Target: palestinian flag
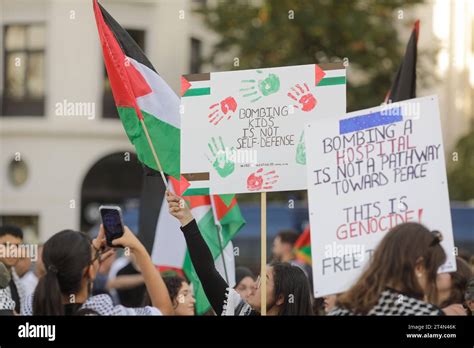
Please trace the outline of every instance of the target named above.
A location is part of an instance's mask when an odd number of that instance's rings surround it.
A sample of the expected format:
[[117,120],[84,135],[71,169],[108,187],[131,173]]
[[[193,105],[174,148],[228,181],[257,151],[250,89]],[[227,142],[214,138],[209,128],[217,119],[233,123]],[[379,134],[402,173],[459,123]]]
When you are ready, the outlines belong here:
[[96,0],[93,0],[93,6],[99,35],[103,51],[104,60],[112,91],[119,115],[128,137],[135,147],[139,160],[151,169],[158,170],[153,154],[146,137],[141,121],[145,123],[164,172],[176,178],[180,175],[180,161],[179,157],[180,145],[180,131],[179,98],[161,77],[139,47],[129,35]]
[[419,20],[417,20],[414,25],[410,38],[407,45],[405,55],[396,75],[394,82],[386,97],[385,102],[391,101],[392,103],[406,100],[416,98],[416,76],[417,54],[417,46],[419,34]]
[[[114,97],[122,123],[130,140],[135,146],[139,159],[144,165],[144,178],[140,206],[139,237],[151,255],[155,264],[163,271],[175,271],[180,274],[184,274],[192,282],[196,297],[196,307],[198,315],[206,312],[210,307],[199,280],[191,263],[178,221],[169,214],[167,204],[164,198],[165,187],[160,176],[151,150],[142,127],[141,120],[146,124],[150,137],[165,173],[170,175],[171,189],[181,196],[180,186],[187,188],[189,184],[180,174],[180,117],[179,110],[180,100],[156,71],[139,47],[123,28],[113,19],[97,1],[92,0],[106,67]],[[232,285],[235,270],[231,239],[245,223],[234,195],[216,196],[195,196],[187,199],[202,234],[212,252],[218,269],[222,264],[227,271],[223,276]]]
[[296,259],[305,264],[312,266],[311,255],[310,229],[309,225],[308,225],[303,232],[299,237],[296,242],[294,246],[294,251],[296,258]]
[[[213,255],[218,270],[231,287],[235,284],[235,268],[233,250],[231,240],[245,223],[235,198],[233,198],[228,206],[219,196],[192,196],[190,197],[183,197],[189,206],[203,236]],[[178,273],[184,273],[193,285],[196,301],[196,314],[203,314],[211,308],[195,271],[186,247],[186,243],[178,221],[169,214],[166,201],[163,201],[163,205],[160,211],[155,234],[155,239],[151,255],[154,263],[160,266],[160,270],[172,270]],[[171,179],[169,188],[181,196],[180,185],[177,180]],[[222,248],[224,250],[222,258],[221,252]]]

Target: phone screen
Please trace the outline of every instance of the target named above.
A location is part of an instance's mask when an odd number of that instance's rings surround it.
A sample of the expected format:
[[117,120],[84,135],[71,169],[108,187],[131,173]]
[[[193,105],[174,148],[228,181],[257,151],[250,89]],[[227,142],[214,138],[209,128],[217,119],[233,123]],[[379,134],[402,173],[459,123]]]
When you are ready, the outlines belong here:
[[109,208],[102,208],[100,211],[105,232],[107,243],[110,247],[112,240],[119,238],[123,235],[123,228],[121,216],[119,209]]

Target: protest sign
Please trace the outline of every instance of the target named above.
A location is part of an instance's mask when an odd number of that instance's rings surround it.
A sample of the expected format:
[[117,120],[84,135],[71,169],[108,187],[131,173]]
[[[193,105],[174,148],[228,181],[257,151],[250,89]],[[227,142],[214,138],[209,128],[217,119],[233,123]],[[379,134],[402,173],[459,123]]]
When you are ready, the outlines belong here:
[[[324,116],[336,116],[346,111],[346,74],[344,66],[340,63],[321,65],[310,65],[190,75],[183,76],[181,90],[181,170],[180,191],[185,195],[219,194],[223,197],[238,193],[261,192],[261,274],[266,274],[266,191],[306,190],[306,158],[303,127],[307,121]],[[266,304],[266,281],[261,286],[261,302]],[[262,306],[260,315],[266,315],[266,306]]]
[[346,87],[345,68],[341,63],[335,64],[309,65],[188,75],[182,77],[181,160],[181,171],[186,183],[184,195],[201,194],[226,194],[294,190],[306,189],[305,153],[303,128],[306,122],[323,116],[340,115],[346,111]]
[[420,222],[432,230],[440,230],[444,237],[442,245],[447,255],[447,261],[439,271],[455,271],[454,247],[443,145],[437,97],[424,97],[351,113],[334,118],[321,118],[305,126],[306,142],[308,193],[311,233],[314,291],[316,297],[343,292],[351,286],[361,273],[365,264],[369,261],[374,249],[391,227],[404,222]]

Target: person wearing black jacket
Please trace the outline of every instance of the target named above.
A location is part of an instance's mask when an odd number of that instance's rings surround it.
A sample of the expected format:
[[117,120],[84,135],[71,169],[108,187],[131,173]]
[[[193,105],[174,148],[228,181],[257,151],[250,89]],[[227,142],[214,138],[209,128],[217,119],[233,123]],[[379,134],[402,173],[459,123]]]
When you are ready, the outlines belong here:
[[[167,191],[166,195],[169,206],[169,212],[180,221],[192,263],[201,282],[206,295],[213,309],[217,315],[259,315],[261,306],[260,299],[260,277],[258,278],[256,291],[250,295],[245,302],[236,291],[228,285],[215,268],[213,257],[199,230],[198,226],[189,209],[183,199],[171,192]],[[266,279],[267,283],[267,315],[312,315],[312,298],[308,281],[303,271],[299,268],[286,263],[275,263],[267,267]]]

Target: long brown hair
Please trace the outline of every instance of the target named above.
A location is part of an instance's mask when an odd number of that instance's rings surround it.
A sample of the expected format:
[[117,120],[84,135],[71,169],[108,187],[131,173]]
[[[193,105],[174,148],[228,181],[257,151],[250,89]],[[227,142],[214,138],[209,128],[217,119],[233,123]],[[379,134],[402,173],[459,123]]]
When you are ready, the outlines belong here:
[[446,307],[452,304],[460,304],[464,303],[464,297],[468,287],[468,283],[470,278],[472,277],[472,273],[469,264],[464,260],[457,256],[456,261],[457,270],[450,273],[451,277],[451,288],[450,293],[448,298],[439,305],[440,309]]
[[[338,296],[337,305],[359,314],[367,314],[377,302],[382,292],[389,286],[395,287],[404,295],[423,300],[425,294],[431,303],[436,303],[437,299],[436,277],[438,268],[446,261],[446,255],[439,242],[439,238],[422,225],[417,223],[405,223],[396,226],[387,233],[375,250],[373,256],[366,269],[355,284],[346,292]],[[415,272],[415,267],[420,263],[425,267],[427,279],[427,288],[425,293],[419,284]]]

